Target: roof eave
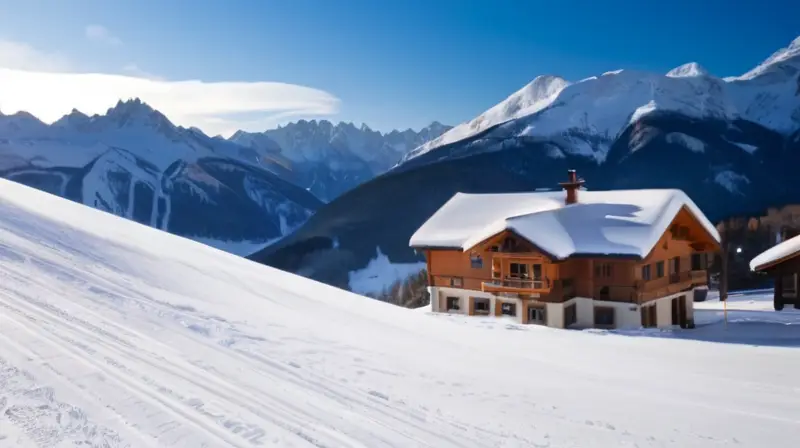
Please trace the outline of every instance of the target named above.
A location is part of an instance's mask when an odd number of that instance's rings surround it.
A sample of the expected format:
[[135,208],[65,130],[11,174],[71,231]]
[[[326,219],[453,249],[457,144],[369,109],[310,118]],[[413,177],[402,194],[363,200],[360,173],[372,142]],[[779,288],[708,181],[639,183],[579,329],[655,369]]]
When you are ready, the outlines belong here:
[[636,261],[640,261],[644,259],[641,255],[631,254],[626,254],[620,253],[616,254],[612,253],[605,253],[601,254],[595,253],[575,253],[563,259],[565,260],[568,259],[578,258],[582,259],[586,258],[619,259],[632,260]]

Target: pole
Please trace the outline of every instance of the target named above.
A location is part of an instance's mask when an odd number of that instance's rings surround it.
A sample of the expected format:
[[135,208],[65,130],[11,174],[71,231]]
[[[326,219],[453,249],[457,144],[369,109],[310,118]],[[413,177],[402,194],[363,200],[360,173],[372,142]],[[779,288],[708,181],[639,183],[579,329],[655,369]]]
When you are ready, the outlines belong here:
[[727,304],[727,300],[725,300],[724,302],[723,300],[724,314],[724,327],[726,331],[728,327],[728,321]]
[[727,218],[723,223],[723,229],[721,237],[721,257],[719,295],[721,301],[726,302],[728,294],[728,257],[729,251],[728,242],[729,224]]

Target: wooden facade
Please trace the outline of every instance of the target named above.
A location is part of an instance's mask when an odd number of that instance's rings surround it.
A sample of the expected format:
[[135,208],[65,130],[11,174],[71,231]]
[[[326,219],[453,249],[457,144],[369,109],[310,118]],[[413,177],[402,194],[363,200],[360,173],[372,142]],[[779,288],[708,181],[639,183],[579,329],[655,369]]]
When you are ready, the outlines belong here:
[[798,279],[800,276],[800,253],[795,253],[788,256],[757,268],[755,272],[763,272],[770,276],[774,281],[774,309],[778,311],[782,310],[785,306],[791,305],[800,310],[800,299],[798,296]]
[[[600,301],[645,305],[660,298],[665,297],[707,285],[707,263],[719,249],[719,244],[690,212],[684,208],[678,214],[646,258],[635,257],[578,255],[562,260],[557,260],[510,230],[503,231],[465,251],[458,249],[430,249],[426,251],[430,286],[465,289],[500,295],[510,295],[531,303],[563,303],[575,297],[589,298]],[[642,309],[642,323],[655,322],[655,306],[650,310]],[[688,305],[676,301],[674,307],[678,313]]]

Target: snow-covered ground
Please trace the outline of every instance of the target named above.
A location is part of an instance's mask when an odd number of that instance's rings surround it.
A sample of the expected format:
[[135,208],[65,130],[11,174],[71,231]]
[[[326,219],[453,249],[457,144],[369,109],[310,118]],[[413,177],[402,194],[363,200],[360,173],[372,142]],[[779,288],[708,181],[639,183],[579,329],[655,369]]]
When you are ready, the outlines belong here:
[[259,265],[212,248],[5,181],[0,181],[0,447],[270,447],[697,447],[701,446],[794,447],[800,439],[800,352],[797,348],[732,344],[522,327],[498,321],[438,318],[422,312],[402,309]]
[[377,248],[376,257],[370,260],[367,266],[360,270],[353,271],[349,273],[349,285],[350,290],[358,294],[374,296],[379,295],[384,292],[396,282],[405,280],[411,276],[417,274],[426,268],[426,262],[406,263],[392,263],[386,255]]

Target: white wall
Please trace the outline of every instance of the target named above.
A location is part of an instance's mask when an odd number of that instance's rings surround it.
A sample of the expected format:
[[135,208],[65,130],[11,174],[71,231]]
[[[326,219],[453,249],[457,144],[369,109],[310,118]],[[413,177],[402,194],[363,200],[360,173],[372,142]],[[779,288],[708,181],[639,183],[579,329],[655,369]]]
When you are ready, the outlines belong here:
[[547,325],[548,327],[559,328],[564,328],[564,311],[565,305],[560,303],[546,303],[545,305]]
[[592,299],[578,297],[564,303],[565,306],[572,302],[576,303],[576,311],[577,319],[576,326],[581,327],[594,327],[594,308]]
[[[495,301],[500,300],[512,303],[516,303],[518,312],[516,318],[521,321],[521,300],[512,298],[497,298],[493,295],[485,292],[445,287],[429,287],[429,291],[431,295],[432,307],[432,311],[439,312],[468,315],[469,308],[469,298],[476,297],[489,299],[490,303],[490,315],[494,315],[495,305]],[[446,297],[459,297],[459,303],[460,309],[448,311],[446,308]]]
[[[624,328],[638,328],[642,326],[640,310],[638,304],[595,300],[593,305],[597,307],[607,307],[614,308],[615,312],[615,328],[621,329]],[[594,325],[594,311],[592,308],[591,313],[592,325]]]
[[577,321],[575,325],[578,327],[594,327],[594,306],[610,307],[615,309],[615,322],[617,328],[628,328],[633,327],[637,328],[641,326],[641,320],[639,307],[634,304],[605,301],[598,301],[587,298],[577,297],[564,302],[563,305],[553,303],[562,307],[560,318],[561,322],[556,328],[563,328],[563,309],[574,302],[576,306]]
[[[694,289],[693,289],[668,296],[655,301],[655,305],[657,308],[657,327],[665,327],[672,326],[672,312],[671,303],[672,299],[677,297],[686,296],[686,303],[687,319],[694,320]],[[706,288],[704,287],[694,288],[697,289]]]
[[[572,303],[576,304],[576,327],[594,327],[594,306],[601,306],[611,307],[615,309],[615,318],[616,328],[639,328],[642,324],[640,307],[635,304],[593,300],[588,298],[577,297],[562,303],[544,303],[547,315],[547,326],[555,328],[563,328],[564,318],[564,308]],[[497,297],[490,293],[446,287],[428,287],[432,301],[431,309],[435,312],[449,312],[444,308],[446,297],[460,297],[460,309],[456,311],[448,311],[452,314],[468,315],[469,297],[478,297],[490,299],[490,315],[494,315],[497,301],[516,304],[517,310],[516,321],[521,322],[526,311],[522,306],[522,299],[507,297]],[[666,327],[672,325],[671,318],[671,300],[675,297],[687,295],[687,318],[694,319],[693,291],[686,291],[659,299],[653,302],[657,309],[657,327]]]
[[655,301],[655,305],[657,308],[657,320],[656,325],[659,327],[664,327],[672,325],[671,296],[669,298],[665,298],[659,299]]
[[440,305],[439,294],[439,288],[430,286],[427,288],[431,299],[431,310],[434,312],[440,312],[439,303]]

